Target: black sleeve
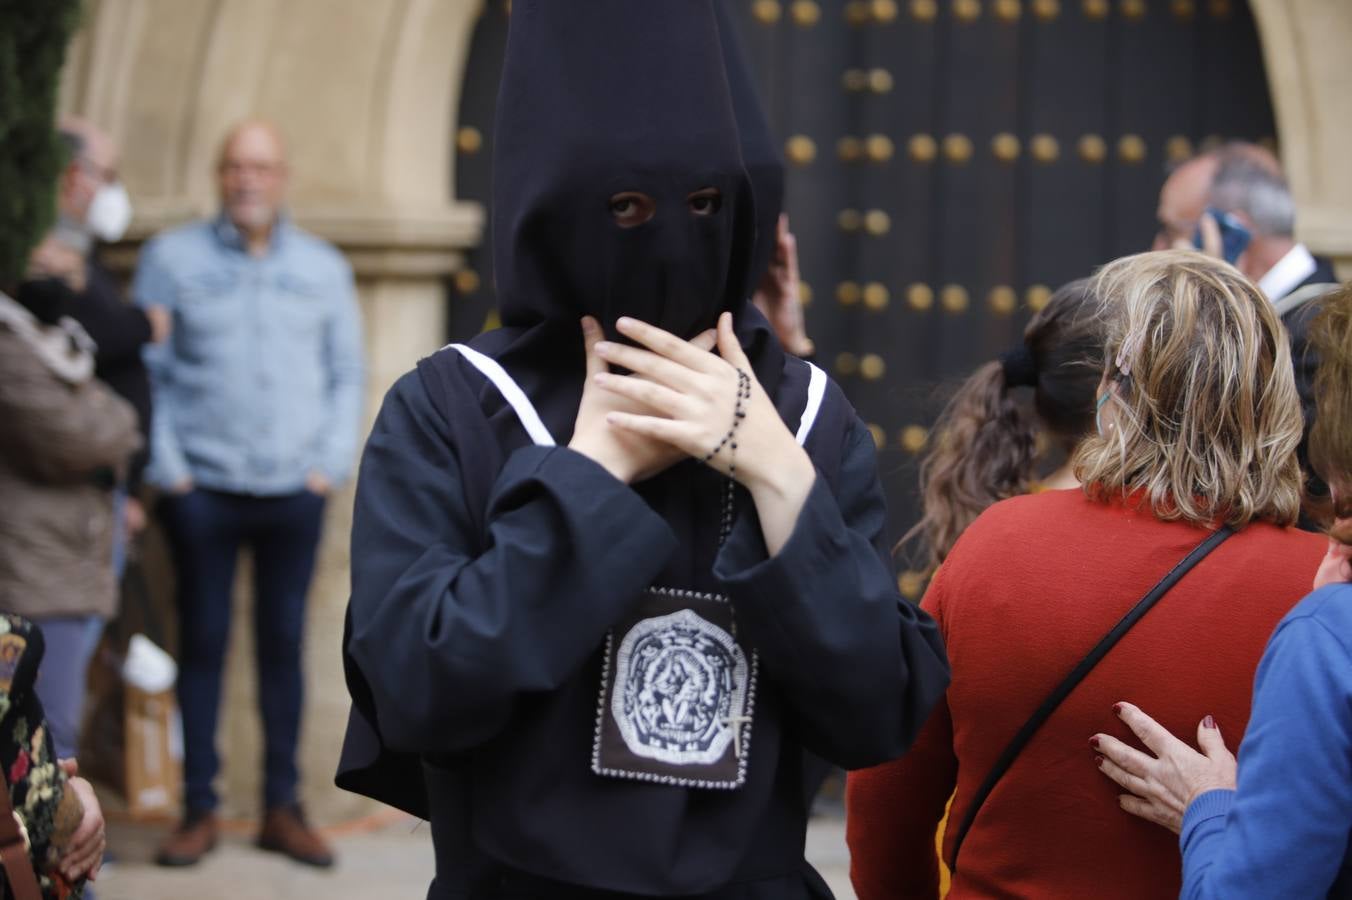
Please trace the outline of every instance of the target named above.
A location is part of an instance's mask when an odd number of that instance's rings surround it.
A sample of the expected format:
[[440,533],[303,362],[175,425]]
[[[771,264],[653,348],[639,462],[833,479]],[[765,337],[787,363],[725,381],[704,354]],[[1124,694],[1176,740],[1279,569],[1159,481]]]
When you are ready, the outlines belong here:
[[77,319],[97,345],[96,360],[101,369],[140,359],[141,348],[152,338],[151,326],[144,310],[122,300],[112,277],[95,266],[90,266],[87,287],[81,296],[74,312]]
[[[375,726],[381,743],[391,751],[446,754],[481,744],[504,726],[518,696],[557,689],[598,648],[606,630],[636,601],[676,548],[670,529],[638,495],[587,458],[566,448],[525,447],[510,455],[500,473],[467,471],[455,455],[449,424],[436,412],[415,372],[399,381],[387,396],[363,454],[358,479],[352,538],[352,591],[346,652],[360,678],[348,678],[358,710]],[[462,486],[473,477],[493,481],[484,527],[476,525]],[[471,399],[459,427],[483,420]]]
[[759,652],[766,673],[781,685],[807,748],[831,762],[850,769],[874,765],[904,754],[949,683],[949,668],[939,631],[931,617],[899,595],[889,554],[884,496],[877,474],[873,440],[865,426],[856,420],[846,438],[837,498],[819,474],[786,546],[769,559],[754,509],[741,516],[720,555],[715,570],[736,605],[740,621]]

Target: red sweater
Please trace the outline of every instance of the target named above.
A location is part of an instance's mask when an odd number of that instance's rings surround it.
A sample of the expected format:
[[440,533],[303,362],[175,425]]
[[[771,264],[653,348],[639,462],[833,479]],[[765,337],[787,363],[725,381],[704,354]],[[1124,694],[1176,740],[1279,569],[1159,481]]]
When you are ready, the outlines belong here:
[[[901,760],[849,775],[847,836],[852,856],[852,877],[860,900],[937,897],[938,877],[933,838],[949,796],[957,790],[943,856],[951,858],[953,833],[999,752],[1055,685],[1152,586],[1207,535],[1204,529],[1156,520],[1148,511],[1092,502],[1077,490],[1018,497],[993,506],[967,529],[934,579],[922,604],[941,626],[954,676],[945,701],[936,708],[911,752]],[[988,798],[965,841],[950,897],[1113,898],[1178,897],[1181,862],[1175,834],[1119,810],[1116,786],[1098,772],[1088,738],[1103,731],[1136,743],[1110,708],[1119,699],[1136,703],[1174,733],[1192,741],[1201,717],[1212,714],[1233,751],[1246,728],[1254,672],[1268,638],[1282,615],[1308,592],[1327,542],[1317,535],[1255,523],[1231,537],[1164,596],[1073,692],[1036,734]]]

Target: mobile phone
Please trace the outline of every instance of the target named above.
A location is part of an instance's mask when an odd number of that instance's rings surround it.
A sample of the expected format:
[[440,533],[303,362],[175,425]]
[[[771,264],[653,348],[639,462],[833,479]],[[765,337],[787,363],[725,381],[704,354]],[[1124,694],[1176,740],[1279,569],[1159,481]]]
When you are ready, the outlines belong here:
[[[1244,225],[1233,215],[1209,206],[1204,212],[1217,222],[1222,237],[1222,255],[1226,262],[1234,265],[1251,241],[1252,235]],[[1200,226],[1194,231],[1193,242],[1194,246],[1199,249],[1203,249],[1203,238]]]

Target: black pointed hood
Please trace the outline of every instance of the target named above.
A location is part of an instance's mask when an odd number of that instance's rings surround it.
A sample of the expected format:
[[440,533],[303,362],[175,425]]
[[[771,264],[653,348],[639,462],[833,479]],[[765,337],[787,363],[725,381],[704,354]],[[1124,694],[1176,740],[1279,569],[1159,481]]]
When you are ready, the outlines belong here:
[[715,3],[726,72],[739,133],[743,163],[752,186],[755,203],[756,235],[749,268],[750,282],[753,288],[764,274],[774,254],[778,219],[783,207],[785,184],[784,163],[755,84],[753,73],[730,13],[728,0]]
[[[491,235],[501,327],[476,339],[473,346],[499,361],[527,392],[556,440],[570,437],[584,373],[579,318],[595,314],[609,330],[619,315],[631,315],[686,336],[713,325],[722,310],[733,311],[739,339],[765,391],[776,397],[785,357],[765,319],[749,302],[756,228],[754,193],[741,156],[742,143],[734,114],[714,0],[518,0],[514,4],[497,110]],[[625,190],[652,195],[657,209],[652,220],[632,230],[617,227],[610,200]],[[721,208],[713,217],[691,217],[688,194],[710,186],[721,192]]]
[[[502,324],[522,327],[562,319],[573,332],[581,314],[597,315],[609,333],[619,315],[631,315],[687,337],[713,325],[722,310],[740,311],[747,295],[751,246],[755,235],[754,203],[740,147],[711,0],[654,3],[629,0],[519,0],[514,5],[498,107],[494,168],[493,250]],[[611,198],[623,192],[642,192],[656,203],[651,221],[621,228],[612,212]],[[711,215],[692,214],[688,196],[709,187],[720,192],[719,208]]]

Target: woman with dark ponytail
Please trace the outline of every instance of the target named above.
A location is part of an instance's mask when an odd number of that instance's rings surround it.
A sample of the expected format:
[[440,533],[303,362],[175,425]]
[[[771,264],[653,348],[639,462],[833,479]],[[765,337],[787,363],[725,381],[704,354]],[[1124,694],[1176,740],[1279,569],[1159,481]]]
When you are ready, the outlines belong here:
[[[944,560],[965,528],[988,507],[1001,500],[1033,490],[1073,488],[1079,485],[1068,462],[1081,439],[1094,429],[1095,393],[1102,372],[1104,336],[1090,279],[1080,279],[1061,287],[1027,325],[1022,342],[998,359],[980,366],[954,395],[934,428],[934,440],[920,470],[923,516],[901,543],[922,542],[925,568],[930,573]],[[1065,454],[1066,464],[1035,485],[1039,433]],[[1018,387],[1033,387],[1035,416],[1012,393]]]
[[[1180,897],[1179,846],[1174,835],[1121,814],[1119,807],[1141,811],[1145,800],[1120,801],[1090,756],[1123,748],[1140,709],[1148,709],[1165,731],[1190,734],[1202,715],[1231,737],[1246,733],[1254,674],[1272,630],[1306,591],[1326,546],[1317,536],[1296,529],[1302,478],[1297,457],[1302,420],[1285,331],[1269,300],[1233,267],[1194,251],[1160,251],[1120,259],[1102,268],[1092,285],[1104,333],[1096,418],[1074,452],[1073,472],[1084,488],[1013,496],[991,505],[965,528],[930,581],[921,606],[940,627],[953,674],[950,686],[904,758],[848,774],[846,807],[852,879],[859,900],[939,896],[935,827],[951,807],[941,858],[953,868],[949,900],[993,897],[1093,897],[1103,900]],[[1272,836],[1290,821],[1296,844],[1310,837],[1323,809],[1338,809],[1319,824],[1340,823],[1337,842],[1323,841],[1325,889],[1346,854],[1346,804],[1333,764],[1304,764],[1319,802],[1277,804],[1271,792],[1254,805]],[[1228,897],[1324,896],[1306,881],[1275,884],[1289,873],[1266,871],[1236,842],[1240,891],[1230,873],[1213,884],[1213,894]],[[1042,419],[1048,417],[1049,376],[1034,327],[1029,332]],[[1213,798],[1203,811],[1216,834],[1230,798]],[[1303,733],[1257,720],[1286,748]],[[1284,786],[1293,767],[1289,756],[1271,764]],[[1286,717],[1311,712],[1313,702],[1283,706]],[[1149,796],[1131,760],[1130,790]],[[1157,770],[1184,771],[1183,764],[1159,760]],[[1334,729],[1334,715],[1304,715]],[[1006,472],[1005,490],[1027,483]],[[1222,842],[1212,840],[1209,860],[1218,859]],[[1205,724],[1214,751],[1220,738]]]

